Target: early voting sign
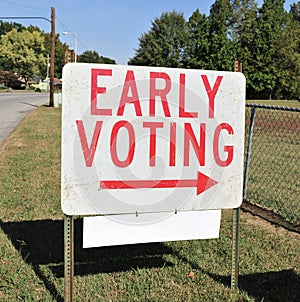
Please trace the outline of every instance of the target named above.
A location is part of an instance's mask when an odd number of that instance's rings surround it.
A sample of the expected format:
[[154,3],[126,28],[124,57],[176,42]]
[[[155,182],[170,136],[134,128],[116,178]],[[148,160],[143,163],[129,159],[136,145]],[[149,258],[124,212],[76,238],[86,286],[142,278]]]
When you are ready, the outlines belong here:
[[63,74],[62,156],[62,209],[66,215],[85,215],[100,214],[111,215],[182,212],[240,207],[242,200],[245,92],[245,77],[240,73],[199,70],[97,64],[69,63],[64,67]]

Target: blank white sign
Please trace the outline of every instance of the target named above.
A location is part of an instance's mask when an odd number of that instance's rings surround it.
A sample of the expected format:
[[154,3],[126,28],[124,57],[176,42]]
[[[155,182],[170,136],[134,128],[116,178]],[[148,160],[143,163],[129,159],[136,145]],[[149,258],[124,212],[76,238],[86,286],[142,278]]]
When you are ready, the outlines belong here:
[[135,215],[136,214],[104,216],[85,217],[83,227],[83,248],[87,248],[107,246],[143,243],[171,241],[205,239],[218,238],[219,234],[221,218],[221,210],[209,210],[207,211],[196,211],[172,213],[150,213]]

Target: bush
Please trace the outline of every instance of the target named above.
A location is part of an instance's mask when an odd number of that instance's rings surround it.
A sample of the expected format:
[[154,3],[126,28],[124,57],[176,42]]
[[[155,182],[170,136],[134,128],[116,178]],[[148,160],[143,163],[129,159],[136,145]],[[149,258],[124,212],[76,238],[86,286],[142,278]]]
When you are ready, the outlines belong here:
[[34,91],[37,92],[41,92],[41,89],[37,87]]

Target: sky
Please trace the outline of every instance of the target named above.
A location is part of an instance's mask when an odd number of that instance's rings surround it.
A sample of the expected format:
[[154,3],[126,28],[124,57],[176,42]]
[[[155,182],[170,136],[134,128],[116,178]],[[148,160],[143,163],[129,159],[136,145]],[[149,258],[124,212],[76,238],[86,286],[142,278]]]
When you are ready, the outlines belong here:
[[[75,36],[77,36],[77,53],[80,54],[88,50],[97,51],[100,55],[113,59],[119,64],[127,64],[128,60],[135,55],[135,50],[139,45],[139,39],[142,34],[150,30],[152,21],[164,12],[176,11],[184,14],[185,19],[188,19],[196,9],[208,16],[211,7],[215,0],[106,0],[56,0],[0,0],[0,17],[42,17],[47,19],[51,19],[51,7],[55,7],[56,19],[56,31],[60,36],[60,40],[64,43],[68,44],[72,50],[75,46]],[[5,19],[6,22],[16,22],[27,26],[31,24],[37,26],[45,32],[51,32],[50,23],[43,19],[30,19],[26,20],[14,19],[9,20]],[[286,0],[285,5],[285,9],[289,11],[290,5],[298,0]],[[259,7],[263,2],[263,0],[258,0]],[[68,32],[73,34],[64,35],[63,32]]]

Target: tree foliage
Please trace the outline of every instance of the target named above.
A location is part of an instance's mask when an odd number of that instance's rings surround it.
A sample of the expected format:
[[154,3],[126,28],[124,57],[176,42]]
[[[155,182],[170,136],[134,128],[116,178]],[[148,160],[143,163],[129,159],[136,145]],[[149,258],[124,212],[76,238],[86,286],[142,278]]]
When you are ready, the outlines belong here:
[[[59,34],[56,34],[55,39],[55,49],[54,70],[54,77],[59,78],[63,77],[62,76],[62,69],[65,64],[65,54],[66,50],[68,47],[66,43],[62,43],[59,38]],[[51,34],[49,33],[44,33],[45,41],[45,51],[44,55],[50,59],[51,49]],[[45,68],[43,72],[44,77],[46,77],[46,65]]]
[[36,31],[31,32],[25,29],[18,31],[14,27],[12,30],[1,36],[0,43],[0,57],[1,69],[8,71],[12,71],[17,73],[23,77],[26,82],[35,75],[41,75],[41,70],[46,64],[46,59],[44,56],[44,37],[40,32]]
[[249,58],[252,66],[254,67],[252,72],[248,73],[247,77],[250,87],[250,95],[258,95],[264,98],[272,98],[275,92],[274,90],[279,76],[280,66],[278,66],[278,58],[279,42],[282,36],[285,24],[286,17],[286,13],[284,9],[284,0],[265,0],[265,1],[261,9],[259,9],[258,15],[254,24],[254,38],[252,42],[251,53],[251,58]]
[[182,14],[176,12],[164,13],[153,21],[149,31],[142,34],[139,40],[139,46],[135,52],[135,56],[129,60],[128,64],[140,65],[222,70],[232,71],[234,59],[238,59],[243,62],[243,71],[247,80],[247,98],[277,98],[298,99],[300,94],[300,1],[291,5],[290,12],[285,11],[284,6],[285,0],[264,0],[262,7],[259,8],[255,0],[215,0],[208,16],[196,10],[186,22]]
[[[300,95],[300,1],[296,1],[291,5],[289,13],[284,8],[285,0],[265,0],[259,9],[255,0],[215,0],[208,15],[202,14],[197,9],[186,21],[182,13],[174,11],[170,12],[164,12],[161,16],[154,19],[148,32],[142,33],[134,56],[129,60],[128,64],[135,65],[177,67],[232,71],[233,61],[237,59],[243,61],[243,71],[247,80],[247,98],[277,98],[298,99]],[[27,79],[37,75],[45,77],[47,68],[47,57],[50,53],[51,43],[50,34],[40,31],[38,27],[34,26],[25,27],[17,23],[8,23],[0,20],[0,69],[18,73]],[[65,63],[65,52],[68,46],[60,41],[59,35],[56,35],[55,66],[55,77],[61,77],[62,68]],[[82,53],[79,57],[79,62],[115,64],[114,60],[101,56],[95,51],[88,51]]]
[[183,67],[187,68],[202,69],[209,69],[209,58],[207,55],[209,52],[210,43],[209,36],[209,24],[207,16],[205,14],[201,14],[198,9],[192,14],[187,23],[187,35],[186,44],[184,49],[183,62]]
[[215,70],[228,70],[232,69],[233,62],[234,56],[232,40],[229,39],[229,31],[230,19],[232,15],[232,8],[230,0],[216,0],[212,6],[210,10],[209,21],[209,38],[210,42],[209,49],[209,57],[210,59],[209,68]]
[[181,67],[183,59],[183,51],[186,39],[186,22],[182,13],[174,11],[163,13],[160,18],[156,18],[152,23],[151,28],[148,33],[143,33],[139,40],[140,45],[136,52],[135,57],[130,59],[128,63],[130,65],[143,65],[154,66],[177,67]]
[[20,86],[20,82],[17,75],[15,73],[6,71],[0,70],[0,83],[7,87],[16,87]]
[[232,0],[232,13],[231,22],[229,28],[229,33],[233,43],[234,51],[234,58],[238,60],[243,60],[243,65],[247,67],[248,60],[251,56],[252,49],[252,43],[254,39],[254,30],[253,30],[257,15],[258,8],[255,0]]
[[7,22],[3,22],[5,21],[0,20],[0,36],[4,34],[5,34],[10,31],[14,28],[18,30],[16,31],[20,31],[27,28],[25,28],[25,27],[18,23],[12,22],[14,23]]
[[[46,78],[48,68],[49,72],[49,66],[47,66],[47,56],[50,61],[51,46],[51,33],[45,33],[39,29],[39,27],[31,25],[27,27],[22,26],[21,24],[4,22],[0,20],[0,70],[15,73],[23,77],[27,80],[35,77]],[[61,78],[62,74],[62,69],[65,64],[65,60],[66,50],[69,48],[67,44],[60,41],[59,34],[56,33],[55,42],[54,76],[57,78]],[[82,62],[97,63],[116,64],[115,60],[101,56],[95,51],[86,51],[80,56]],[[89,55],[92,54],[92,59]],[[8,73],[2,73],[6,75]]]
[[80,55],[79,60],[80,62],[85,63],[92,63],[109,64],[116,64],[115,60],[105,57],[98,55],[100,54],[96,51],[91,51],[87,50],[89,51],[85,51]]
[[300,23],[300,1],[296,2],[298,3],[293,3],[291,6],[290,13],[292,17],[292,19],[293,19],[298,22]]

